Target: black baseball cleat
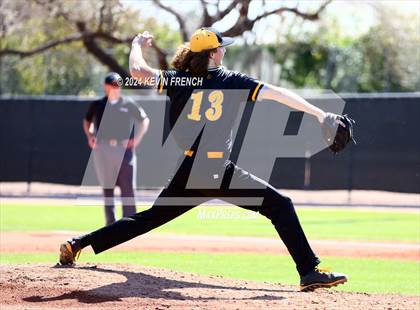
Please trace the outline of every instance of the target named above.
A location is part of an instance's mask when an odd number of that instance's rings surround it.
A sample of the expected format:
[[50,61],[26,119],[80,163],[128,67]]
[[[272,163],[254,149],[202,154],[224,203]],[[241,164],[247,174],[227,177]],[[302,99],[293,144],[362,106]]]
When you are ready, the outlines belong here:
[[79,258],[81,252],[81,248],[79,239],[77,239],[73,238],[60,245],[60,254],[59,261],[61,265],[74,265],[75,261]]
[[302,277],[300,283],[300,291],[305,292],[312,291],[318,288],[328,288],[336,286],[343,283],[347,282],[347,277],[345,274],[330,272],[326,269],[322,269],[317,267],[308,274]]

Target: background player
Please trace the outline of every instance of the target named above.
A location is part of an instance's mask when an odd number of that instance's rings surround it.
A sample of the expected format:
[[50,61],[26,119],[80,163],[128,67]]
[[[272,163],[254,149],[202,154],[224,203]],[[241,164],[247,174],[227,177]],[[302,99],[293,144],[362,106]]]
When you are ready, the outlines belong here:
[[[94,162],[96,173],[103,190],[106,226],[116,221],[114,201],[114,189],[117,185],[121,190],[123,217],[127,217],[136,213],[134,190],[136,186],[136,158],[135,149],[140,143],[149,126],[149,119],[143,109],[135,104],[131,99],[121,96],[121,87],[122,79],[120,75],[114,72],[109,72],[105,78],[104,83],[105,96],[98,100],[92,102],[83,121],[83,128],[87,138],[89,146],[93,150]],[[90,133],[90,128],[93,123],[94,133]],[[103,122],[104,126],[100,127],[101,122],[104,117]]]
[[[193,109],[191,105],[196,103],[195,98],[190,99],[195,87],[179,87],[164,83],[172,77],[184,77],[199,76],[206,77],[201,88],[223,94],[223,89],[247,90],[248,94],[248,102],[252,103],[258,100],[274,100],[314,116],[322,123],[326,117],[326,113],[295,94],[285,89],[260,82],[243,74],[227,70],[221,66],[225,51],[225,47],[234,41],[230,38],[223,38],[214,28],[201,28],[194,33],[189,44],[183,45],[177,52],[172,63],[173,67],[178,70],[161,71],[151,68],[142,57],[142,49],[151,45],[152,36],[146,32],[137,36],[133,41],[130,57],[130,70],[132,75],[142,81],[157,77],[159,82],[155,84],[159,91],[166,89],[170,102],[170,111],[169,120],[172,126],[177,118],[186,125],[194,126],[207,117],[209,121],[222,122],[221,130],[207,144],[201,145],[199,139],[195,141],[188,141],[191,137],[173,132],[179,145],[192,145],[181,159],[181,165],[166,187],[161,193],[151,208],[86,235],[74,238],[60,246],[60,263],[65,264],[72,264],[82,248],[90,245],[96,254],[147,232],[163,224],[192,209],[196,205],[168,205],[161,202],[168,197],[198,197],[197,205],[214,198],[219,198],[244,208],[256,211],[270,219],[296,264],[301,280],[301,290],[311,290],[318,287],[330,287],[346,282],[348,277],[338,273],[324,272],[316,266],[321,262],[311,249],[297,217],[291,199],[282,195],[268,183],[243,170],[230,160],[231,143],[226,138],[232,130],[223,119],[232,115],[223,110],[225,106],[235,106],[235,101],[216,104],[208,115],[201,116],[199,109]],[[198,189],[186,191],[186,185],[196,156],[207,156],[209,161],[216,160],[215,168],[223,178],[222,184],[218,190]],[[254,205],[244,205],[239,198],[262,197],[262,203]],[[242,184],[246,190],[235,190],[234,195],[228,185],[231,181]],[[205,171],[203,178],[208,177],[210,183],[215,174],[211,171]],[[205,147],[204,151],[197,152],[199,147]]]

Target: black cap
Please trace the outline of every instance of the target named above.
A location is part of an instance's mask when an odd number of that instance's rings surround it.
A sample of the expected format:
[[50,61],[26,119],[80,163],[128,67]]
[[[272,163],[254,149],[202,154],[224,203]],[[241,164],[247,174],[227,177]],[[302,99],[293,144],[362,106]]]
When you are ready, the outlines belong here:
[[121,87],[123,83],[123,80],[119,74],[115,72],[111,72],[107,74],[105,78],[104,83],[107,84],[119,87]]

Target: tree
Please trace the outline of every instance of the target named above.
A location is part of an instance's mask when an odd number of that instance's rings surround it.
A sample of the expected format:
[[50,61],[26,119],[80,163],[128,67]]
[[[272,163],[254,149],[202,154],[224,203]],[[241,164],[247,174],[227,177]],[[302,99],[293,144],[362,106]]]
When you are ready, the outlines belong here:
[[340,29],[333,19],[328,19],[328,24],[322,24],[313,31],[296,36],[286,35],[281,44],[266,46],[274,58],[281,67],[280,79],[282,84],[290,83],[292,87],[306,87],[330,89],[336,92],[393,92],[416,91],[420,90],[420,51],[418,47],[420,43],[420,38],[418,30],[420,26],[419,16],[415,14],[409,18],[378,4],[375,8],[378,16],[377,22],[367,32],[360,36],[350,38],[343,35]]
[[[124,43],[113,44],[112,37],[122,37],[121,33],[135,33],[136,24],[131,21],[139,19],[138,12],[130,9],[124,9],[120,12],[117,7],[110,10],[110,5],[119,3],[115,1],[104,2],[106,6],[101,8],[107,12],[95,11],[95,3],[91,1],[78,2],[83,6],[75,6],[76,2],[70,1],[63,2],[61,7],[52,6],[58,1],[30,3],[5,1],[1,2],[0,55],[0,92],[15,93],[44,94],[83,94],[90,93],[96,80],[102,80],[103,70],[98,71],[98,62],[106,66],[110,70],[117,71],[123,76],[127,76],[129,45],[132,39],[127,36]],[[158,39],[166,42],[175,42],[177,33],[165,27],[159,25],[154,18],[141,19],[143,27],[151,27],[156,30]],[[84,24],[98,30],[94,33],[77,33]]]
[[[2,40],[0,47],[0,58],[16,56],[20,59],[31,57],[36,57],[51,50],[57,50],[63,47],[76,49],[82,47],[92,57],[112,71],[118,72],[124,77],[128,76],[126,57],[118,57],[127,54],[133,35],[148,24],[157,22],[150,18],[139,25],[139,12],[129,7],[124,7],[119,0],[82,1],[38,0],[31,2],[11,0],[3,0],[1,4],[0,23],[0,36]],[[314,21],[319,19],[321,13],[332,0],[327,0],[316,10],[312,12],[301,11],[298,7],[283,6],[279,1],[279,8],[272,10],[267,10],[253,18],[249,18],[249,10],[252,0],[233,0],[222,9],[221,1],[214,1],[200,0],[201,12],[201,19],[195,28],[202,26],[211,26],[226,17],[231,11],[235,10],[239,13],[236,21],[231,28],[222,33],[226,36],[237,37],[254,28],[255,23],[268,16],[290,13],[304,20]],[[170,41],[179,43],[188,40],[191,34],[187,28],[186,21],[192,13],[188,11],[179,12],[172,7],[163,3],[159,0],[152,0],[157,7],[174,15],[179,25],[179,38],[175,38],[170,34],[174,31],[168,28],[159,35]],[[157,35],[152,47],[156,59],[155,63],[162,69],[168,68],[167,58],[168,54],[163,43]],[[2,66],[10,67],[17,61],[8,59],[8,64],[4,65],[2,59]]]
[[418,12],[409,17],[401,15],[387,7],[376,5],[376,10],[379,22],[365,35],[358,41],[355,47],[359,52],[361,56],[359,87],[360,91],[418,91],[420,88],[420,52],[419,48],[420,40],[419,32],[420,26],[420,22]]

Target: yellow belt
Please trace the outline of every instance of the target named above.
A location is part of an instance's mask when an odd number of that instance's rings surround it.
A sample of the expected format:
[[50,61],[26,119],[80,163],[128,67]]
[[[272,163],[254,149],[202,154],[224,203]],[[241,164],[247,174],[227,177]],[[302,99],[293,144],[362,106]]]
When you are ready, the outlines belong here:
[[[216,152],[212,151],[214,152],[207,152],[207,157],[210,158],[223,158],[224,154],[224,152]],[[190,150],[186,150],[185,152],[184,150],[184,155],[190,157],[192,157],[194,153],[194,151]]]

